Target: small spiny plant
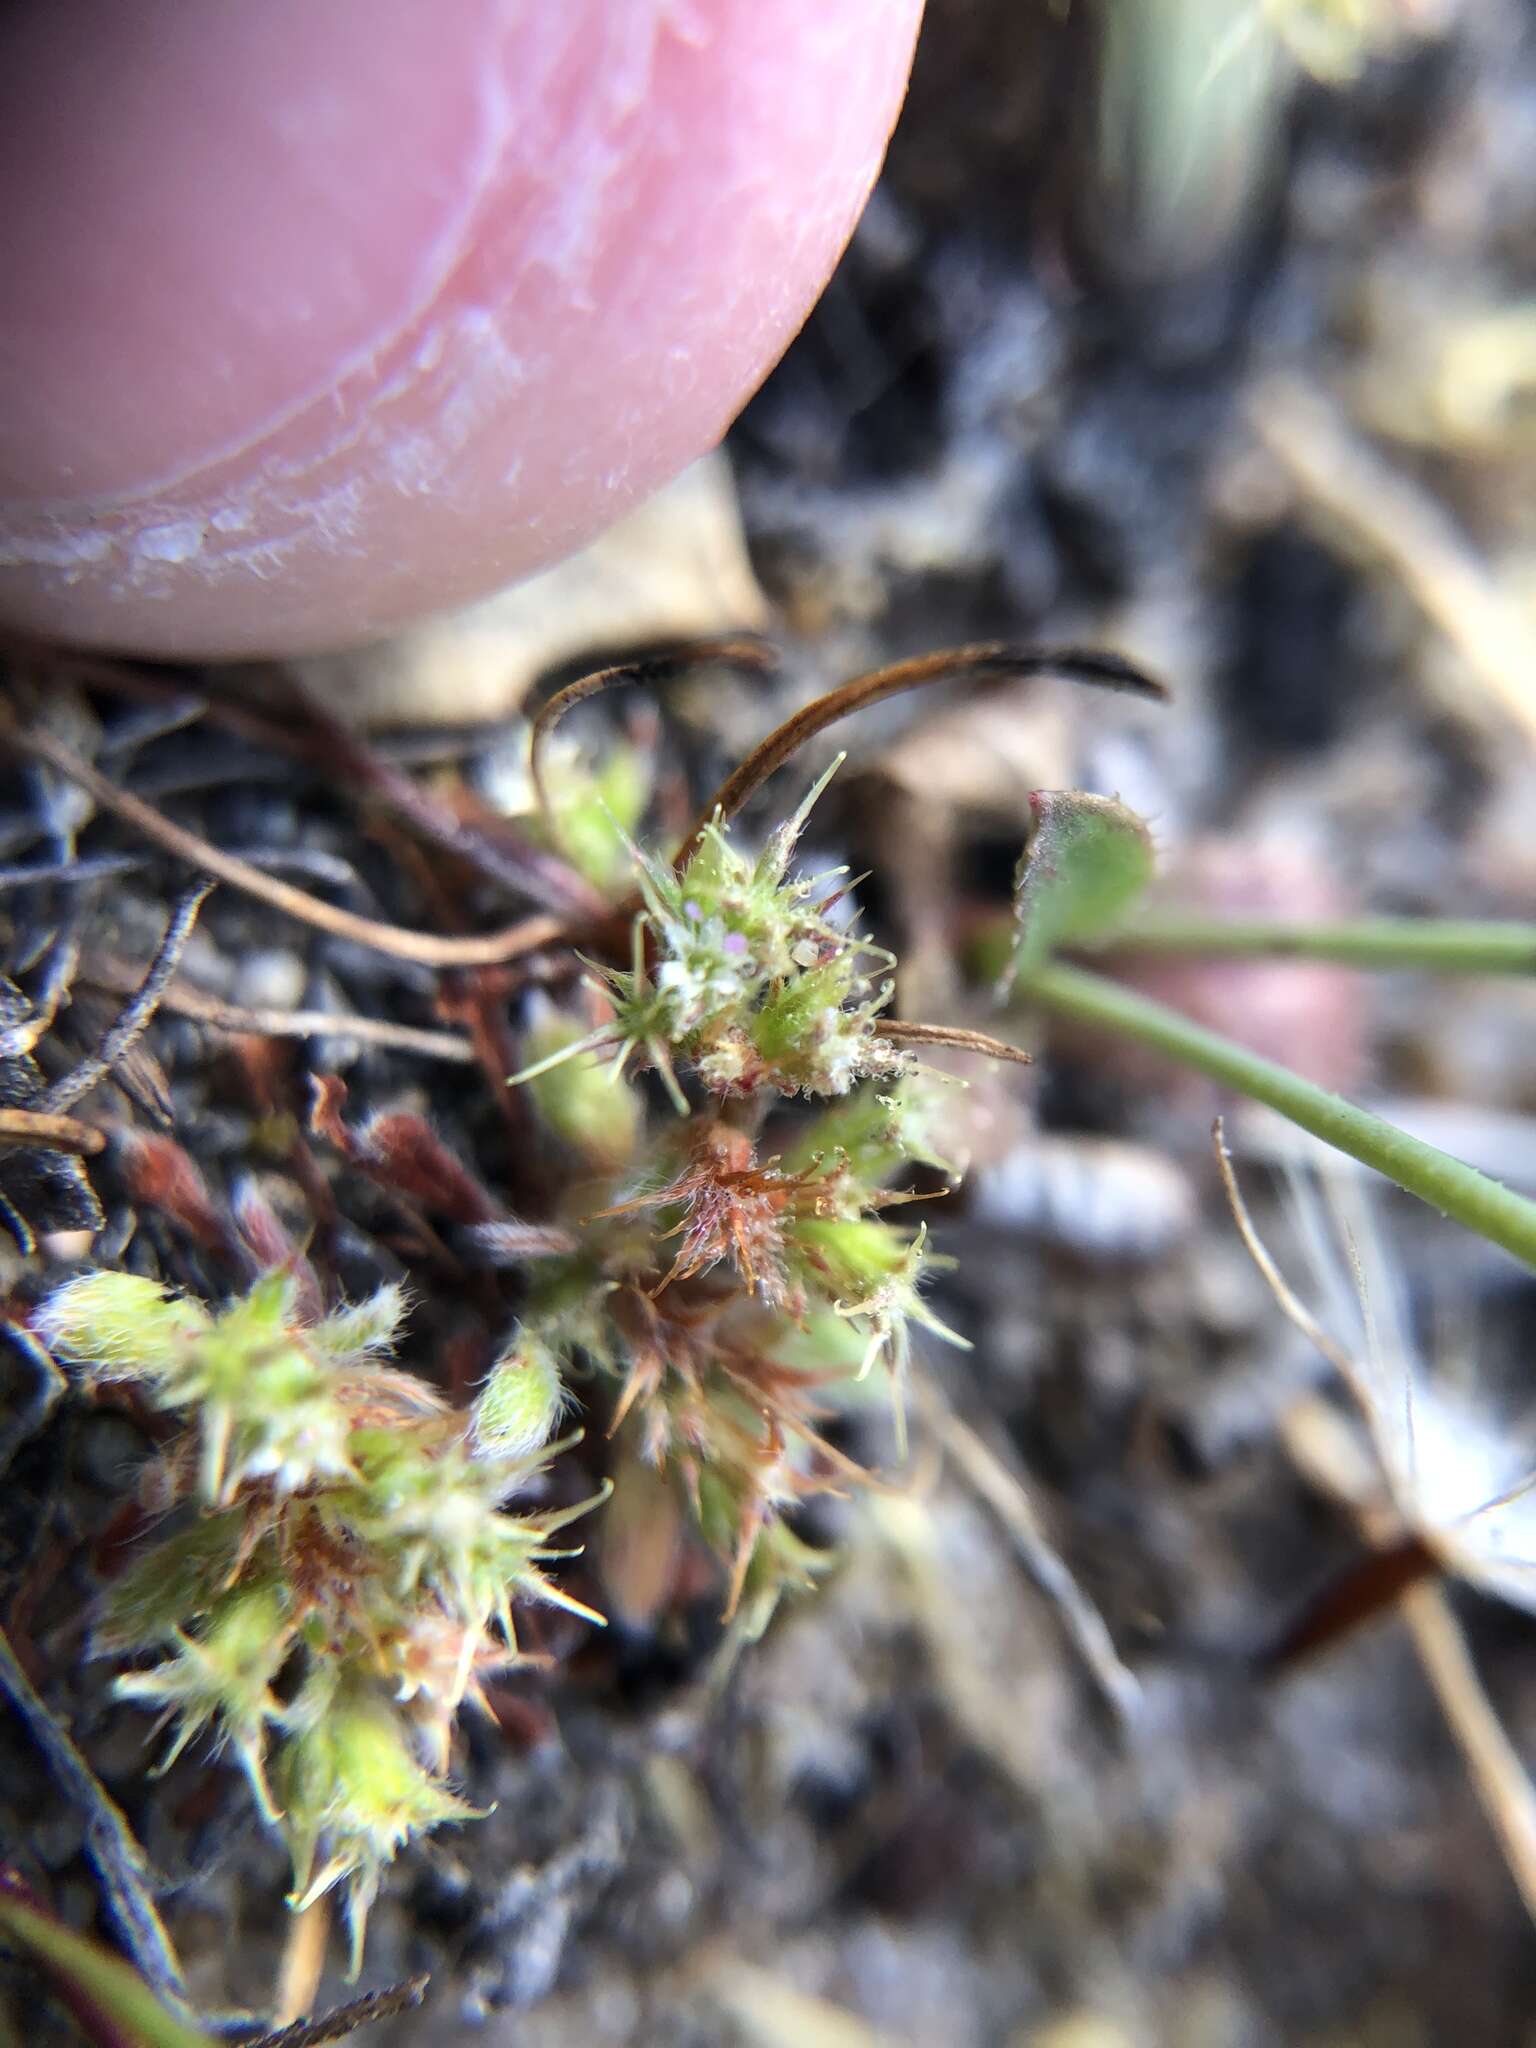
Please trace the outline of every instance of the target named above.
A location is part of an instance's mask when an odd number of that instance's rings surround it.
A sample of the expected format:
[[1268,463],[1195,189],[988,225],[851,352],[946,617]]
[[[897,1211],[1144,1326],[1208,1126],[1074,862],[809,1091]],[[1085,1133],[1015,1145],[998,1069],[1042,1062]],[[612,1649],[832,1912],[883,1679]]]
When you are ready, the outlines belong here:
[[552,1373],[498,1371],[479,1405],[454,1414],[426,1383],[385,1363],[407,1305],[397,1286],[306,1324],[292,1273],[276,1268],[216,1312],[138,1276],[94,1270],[59,1288],[37,1312],[38,1331],[58,1355],[84,1364],[99,1381],[130,1382],[182,1425],[160,1469],[164,1503],[192,1511],[149,1544],[109,1590],[97,1643],[113,1655],[160,1658],[117,1679],[118,1694],[158,1709],[172,1733],[162,1770],[205,1728],[239,1760],[262,1816],[282,1831],[293,1859],[295,1907],[345,1882],[357,1961],[381,1871],[410,1835],[472,1813],[446,1783],[451,1724],[486,1672],[516,1656],[513,1599],[546,1599],[589,1614],[543,1575],[553,1535],[582,1508],[541,1515],[506,1511],[543,1469],[562,1396]]
[[837,763],[755,852],[739,845],[729,822],[745,796],[821,724],[878,696],[955,673],[1058,673],[1155,696],[1157,688],[1115,657],[984,648],[902,664],[834,692],[771,736],[669,863],[633,842],[645,792],[629,757],[588,772],[567,755],[550,776],[547,712],[533,733],[530,781],[543,800],[546,844],[573,852],[592,887],[617,895],[626,858],[637,886],[607,921],[628,930],[628,964],[589,963],[587,1019],[532,1002],[523,1083],[572,1170],[539,1224],[515,1223],[420,1117],[392,1111],[349,1129],[339,1081],[317,1088],[314,1131],[385,1186],[419,1182],[427,1204],[526,1270],[522,1316],[467,1411],[389,1362],[408,1303],[398,1287],[326,1312],[303,1261],[271,1233],[262,1273],[245,1294],[214,1309],[136,1275],[93,1270],[56,1289],[33,1318],[41,1340],[99,1382],[131,1382],[177,1425],[158,1472],[163,1506],[179,1509],[110,1588],[97,1636],[103,1651],[139,1661],[116,1680],[120,1695],[159,1709],[172,1734],[163,1769],[205,1730],[232,1753],[292,1856],[294,1907],[345,1885],[357,1968],[369,1908],[388,1862],[412,1836],[474,1814],[448,1781],[452,1727],[488,1672],[518,1657],[515,1602],[547,1600],[601,1623],[545,1575],[559,1531],[606,1496],[551,1513],[514,1505],[574,1437],[551,1440],[579,1382],[597,1386],[619,1473],[639,1462],[665,1473],[720,1565],[736,1641],[760,1631],[786,1589],[810,1585],[822,1561],[785,1518],[806,1497],[865,1477],[825,1436],[829,1389],[884,1365],[899,1396],[915,1323],[957,1344],[921,1291],[936,1265],[925,1230],[892,1219],[914,1166],[959,1171],[940,1135],[949,1078],[919,1067],[911,1043],[940,1041],[1022,1058],[978,1034],[888,1022],[895,960],[851,929],[846,872],[800,874],[794,862],[811,810]]
[[[729,1568],[726,1613],[761,1627],[783,1587],[808,1581],[816,1557],[785,1527],[783,1512],[817,1488],[845,1484],[857,1473],[821,1434],[827,1385],[886,1363],[899,1383],[913,1320],[956,1342],[921,1298],[923,1276],[935,1266],[923,1229],[904,1229],[885,1213],[909,1197],[887,1185],[916,1164],[944,1165],[934,1130],[948,1081],[920,1071],[908,1050],[881,1033],[893,959],[837,920],[847,877],[796,873],[793,858],[825,776],[756,854],[744,851],[721,823],[711,820],[675,868],[633,847],[640,891],[628,969],[596,969],[592,989],[606,1015],[585,1034],[565,1020],[541,1025],[542,1054],[521,1073],[546,1121],[584,1158],[590,1173],[574,1177],[561,1218],[569,1248],[533,1262],[520,1343],[558,1361],[562,1380],[591,1365],[614,1383],[611,1428],[628,1454],[674,1474],[696,1524]],[[649,1118],[633,1072],[647,1065],[661,1076],[669,1112]],[[793,1099],[808,1106],[777,1151],[764,1142],[771,1117]]]

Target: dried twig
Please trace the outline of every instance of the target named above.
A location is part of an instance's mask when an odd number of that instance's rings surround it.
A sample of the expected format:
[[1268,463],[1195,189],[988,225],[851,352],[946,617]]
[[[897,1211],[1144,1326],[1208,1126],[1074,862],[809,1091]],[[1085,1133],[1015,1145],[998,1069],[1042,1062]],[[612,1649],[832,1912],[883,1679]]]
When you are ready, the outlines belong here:
[[[69,678],[108,689],[135,702],[158,706],[188,701],[184,670],[163,673],[108,655],[94,655],[78,650],[11,642],[6,650],[27,662],[63,671]],[[212,690],[198,700],[200,711],[208,720],[260,747],[282,755],[295,755],[302,751],[292,725],[252,710],[247,702],[235,701],[221,692]]]
[[260,2037],[249,2048],[316,2048],[344,2038],[364,2026],[393,2016],[421,2004],[430,1980],[424,1973],[379,1992],[368,1994],[341,2007],[319,2020],[296,2023]]
[[918,1410],[967,1484],[991,1508],[1008,1532],[1030,1577],[1055,1607],[1065,1631],[1110,1707],[1124,1723],[1134,1719],[1142,1698],[1140,1682],[1119,1657],[1102,1616],[1085,1595],[1045,1533],[1021,1480],[983,1438],[953,1410],[938,1387],[925,1376],[913,1375],[913,1391]]
[[114,1921],[132,1961],[150,1986],[180,2013],[189,2013],[188,1997],[181,1969],[155,1906],[146,1857],[123,1816],[69,1736],[37,1694],[4,1633],[0,1629],[0,1689],[27,1730],[64,1798],[85,1817],[85,1850],[97,1873]]
[[1536,1922],[1536,1790],[1487,1697],[1468,1652],[1465,1639],[1441,1588],[1422,1584],[1402,1596],[1400,1606],[1419,1657],[1469,1771],[1478,1798],[1498,1840],[1511,1875],[1529,1915]]
[[[1401,1536],[1374,1503],[1364,1502],[1314,1458],[1309,1466],[1349,1507],[1373,1554],[1364,1571],[1377,1567],[1383,1583],[1360,1588],[1355,1573],[1303,1619],[1272,1662],[1285,1663],[1390,1601],[1400,1611],[1527,1911],[1536,1921],[1536,1789],[1488,1700],[1446,1596],[1439,1584],[1425,1583],[1426,1572],[1444,1568],[1426,1531]],[[1227,1196],[1245,1245],[1284,1314],[1340,1373],[1370,1423],[1371,1411],[1355,1361],[1322,1328],[1290,1289],[1257,1233],[1239,1189],[1219,1118],[1213,1131],[1217,1159]]]
[[153,1019],[165,988],[173,977],[199,911],[214,884],[204,881],[183,894],[171,911],[161,943],[141,983],[103,1039],[96,1051],[45,1091],[38,1100],[38,1109],[48,1112],[62,1112],[81,1099],[130,1053]]
[[0,890],[47,884],[66,884],[77,887],[96,881],[142,869],[153,856],[122,854],[96,856],[89,859],[62,859],[51,861],[0,866]]
[[1259,1235],[1241,1191],[1226,1140],[1224,1119],[1217,1117],[1212,1127],[1213,1147],[1226,1198],[1246,1250],[1285,1316],[1338,1372],[1368,1421],[1371,1413],[1371,1403],[1361,1384],[1356,1362],[1347,1349],[1337,1342],[1292,1290]]
[[[1449,1600],[1441,1586],[1422,1582],[1400,1589],[1394,1603],[1406,1626],[1527,1911],[1536,1922],[1536,1791],[1483,1689]],[[1375,1492],[1377,1475],[1351,1435],[1341,1435],[1337,1414],[1314,1396],[1296,1403],[1282,1418],[1282,1438],[1292,1459],[1313,1485],[1343,1505],[1374,1552],[1398,1542],[1396,1517],[1382,1509]]]
[[47,764],[93,797],[97,803],[166,851],[301,922],[381,953],[432,967],[465,967],[497,965],[566,938],[568,928],[562,919],[542,914],[531,915],[499,930],[478,936],[446,937],[389,924],[329,904],[220,849],[166,817],[152,805],[118,787],[55,735],[39,729],[22,729],[11,710],[0,703],[0,733],[16,750]]
[[[230,1003],[183,982],[173,981],[161,993],[160,1008],[233,1035],[309,1038],[320,1036],[343,1037],[459,1064],[472,1064],[476,1056],[470,1041],[463,1035],[342,1012],[251,1008]],[[82,982],[122,992],[136,983],[137,971],[113,955],[92,955],[81,966]]]
[[1053,676],[1163,701],[1168,696],[1165,687],[1129,661],[1114,654],[1080,649],[1032,650],[1001,643],[978,643],[909,659],[852,679],[804,706],[768,735],[722,784],[685,839],[679,860],[684,860],[710,822],[729,823],[770,776],[812,738],[843,717],[885,699],[928,684],[968,677],[1023,678]]
[[778,653],[768,643],[746,636],[698,641],[680,648],[595,670],[555,693],[540,709],[531,728],[529,771],[539,810],[552,839],[558,844],[558,821],[545,774],[546,746],[559,722],[579,704],[610,689],[627,685],[665,682],[692,668],[711,663],[767,672],[778,666]]
[[1032,1055],[1020,1048],[981,1032],[966,1028],[895,1020],[882,1020],[876,1024],[875,1035],[891,1043],[948,1047],[1022,1065],[1033,1065]]
[[171,693],[142,705],[137,712],[130,712],[116,722],[110,731],[103,734],[98,744],[98,758],[115,756],[141,749],[155,741],[182,731],[204,719],[208,709],[208,700],[200,694],[181,691]]
[[63,1150],[90,1156],[103,1150],[106,1143],[105,1135],[97,1129],[71,1116],[20,1107],[0,1107],[0,1146],[16,1144]]
[[[195,701],[198,714],[259,748],[331,773],[343,772],[396,817],[500,886],[538,897],[554,898],[570,913],[589,917],[598,906],[596,897],[573,870],[534,847],[506,845],[461,820],[354,731],[331,716],[292,674],[282,677],[288,691],[305,706],[309,725],[266,718],[216,693]],[[175,682],[118,663],[45,650],[86,680],[158,706],[178,688]],[[103,742],[103,753],[115,747],[118,737],[114,732]],[[185,707],[189,700],[179,697],[172,704]]]
[[[504,888],[552,903],[567,914],[590,919],[605,908],[598,893],[568,864],[539,847],[496,840],[460,818],[430,792],[381,756],[360,736],[331,716],[302,686],[295,685],[331,764],[418,834]],[[302,751],[312,756],[316,749],[311,744]]]

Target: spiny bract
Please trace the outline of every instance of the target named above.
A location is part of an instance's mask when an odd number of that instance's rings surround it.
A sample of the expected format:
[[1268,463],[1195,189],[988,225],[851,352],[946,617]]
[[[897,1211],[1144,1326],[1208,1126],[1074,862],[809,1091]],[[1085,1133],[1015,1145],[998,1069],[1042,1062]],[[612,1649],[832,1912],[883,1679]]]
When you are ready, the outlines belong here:
[[[728,1614],[751,1593],[745,1627],[760,1626],[782,1587],[807,1581],[812,1555],[785,1530],[781,1514],[808,1493],[859,1477],[823,1435],[831,1382],[860,1378],[881,1358],[900,1383],[914,1321],[958,1343],[921,1300],[921,1280],[935,1265],[924,1230],[900,1229],[882,1213],[903,1198],[885,1184],[917,1163],[958,1170],[937,1136],[947,1081],[921,1071],[879,1030],[894,961],[835,918],[847,887],[844,869],[812,877],[793,872],[794,853],[831,769],[755,855],[742,850],[717,819],[676,867],[633,848],[641,898],[629,969],[598,971],[593,986],[609,1015],[589,1032],[540,1012],[523,1075],[548,1126],[588,1167],[559,1218],[572,1249],[541,1248],[531,1267],[520,1349],[565,1373],[592,1364],[615,1381],[619,1485],[628,1459],[640,1459],[674,1474],[696,1525],[729,1566]],[[651,1121],[628,1071],[648,1062],[662,1077],[677,1117]],[[790,1097],[810,1098],[817,1112],[784,1130],[782,1152],[767,1149],[762,1128]],[[683,1088],[688,1080],[707,1102],[695,1110]]]
[[553,1371],[517,1371],[515,1403],[508,1394],[509,1361],[468,1414],[451,1414],[425,1383],[380,1363],[407,1308],[397,1287],[305,1325],[290,1275],[275,1269],[214,1314],[138,1276],[90,1271],[56,1291],[37,1314],[38,1331],[56,1352],[107,1378],[138,1381],[150,1401],[185,1422],[166,1459],[170,1493],[183,1506],[180,1524],[147,1547],[112,1587],[97,1635],[102,1649],[160,1659],[117,1679],[119,1694],[159,1708],[173,1732],[162,1769],[206,1728],[241,1762],[263,1815],[283,1832],[293,1858],[295,1905],[346,1882],[356,1964],[381,1869],[412,1834],[471,1813],[445,1783],[451,1724],[483,1673],[516,1657],[513,1599],[553,1600],[597,1621],[543,1576],[550,1537],[582,1508],[544,1515],[507,1513],[504,1505],[538,1475],[564,1394]]

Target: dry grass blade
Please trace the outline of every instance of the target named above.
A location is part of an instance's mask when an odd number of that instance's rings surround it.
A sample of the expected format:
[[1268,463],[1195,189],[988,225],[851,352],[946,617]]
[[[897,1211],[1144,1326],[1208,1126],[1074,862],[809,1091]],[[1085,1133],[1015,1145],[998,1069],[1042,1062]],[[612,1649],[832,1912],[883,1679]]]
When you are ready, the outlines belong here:
[[11,865],[0,867],[0,891],[46,884],[79,887],[142,868],[152,856],[141,855],[104,855],[85,860],[76,858]]
[[929,684],[971,677],[1018,679],[1052,676],[1165,701],[1167,689],[1128,660],[1114,654],[1074,648],[1049,650],[1027,649],[1004,643],[979,643],[912,658],[852,679],[805,706],[776,728],[723,783],[683,842],[682,858],[713,819],[727,824],[771,775],[814,737],[840,719],[877,702]]
[[[1447,1597],[1440,1586],[1421,1582],[1399,1591],[1395,1604],[1405,1623],[1528,1914],[1536,1922],[1536,1790],[1488,1700]],[[1375,1475],[1352,1437],[1339,1435],[1339,1417],[1313,1396],[1291,1408],[1282,1421],[1283,1437],[1292,1460],[1315,1487],[1347,1508],[1365,1539],[1376,1547],[1393,1541],[1393,1525],[1374,1502]]]
[[767,673],[778,666],[778,652],[766,642],[743,636],[690,643],[686,646],[593,671],[556,692],[540,709],[531,728],[529,769],[537,803],[547,831],[557,843],[558,823],[545,772],[546,747],[557,726],[577,705],[611,689],[636,684],[660,683],[708,662]]
[[[1385,1542],[1376,1516],[1352,1500],[1356,1520],[1386,1569],[1385,1593],[1405,1619],[1418,1654],[1528,1913],[1536,1922],[1536,1791],[1483,1689],[1442,1588],[1424,1581],[1424,1565],[1435,1561],[1432,1547],[1423,1536]],[[1258,1236],[1238,1186],[1220,1118],[1212,1129],[1216,1155],[1227,1197],[1244,1243],[1282,1311],[1338,1371],[1370,1423],[1371,1412],[1354,1359],[1328,1335],[1290,1289]],[[1314,1615],[1304,1648],[1326,1636]],[[1354,1620],[1380,1608],[1380,1598],[1358,1605]]]
[[81,1099],[129,1055],[152,1021],[166,986],[174,975],[200,909],[214,884],[204,881],[183,894],[171,911],[161,943],[142,981],[93,1054],[43,1092],[36,1107],[50,1113],[61,1113]]
[[925,1377],[914,1375],[913,1392],[918,1410],[963,1479],[1004,1525],[1030,1577],[1056,1608],[1065,1631],[1116,1717],[1128,1724],[1135,1716],[1142,1697],[1139,1681],[1119,1657],[1102,1616],[1079,1587],[1045,1533],[1020,1478],[968,1423],[955,1413],[937,1387]]
[[20,1145],[45,1147],[91,1156],[103,1150],[106,1143],[105,1135],[94,1127],[68,1115],[15,1107],[0,1107],[0,1145]]
[[427,842],[436,845],[499,886],[550,903],[572,916],[592,917],[604,907],[596,891],[561,860],[537,847],[497,841],[457,816],[446,804],[380,755],[356,733],[336,719],[304,689],[295,685],[314,728],[302,755],[312,758],[322,750],[328,770],[351,781]]
[[[161,671],[114,657],[5,637],[4,650],[24,664],[60,673],[69,683],[84,682],[150,707],[188,702],[185,670],[173,668]],[[268,751],[298,757],[304,745],[292,724],[254,712],[247,703],[230,700],[221,689],[210,687],[208,694],[196,699],[198,715]]]
[[1033,1056],[1022,1049],[984,1033],[966,1028],[885,1019],[876,1026],[876,1036],[896,1045],[921,1045],[952,1048],[1020,1065],[1033,1065]]
[[1369,1423],[1372,1405],[1361,1383],[1355,1359],[1323,1327],[1294,1293],[1260,1238],[1237,1181],[1234,1165],[1226,1142],[1224,1120],[1218,1117],[1212,1127],[1213,1146],[1228,1204],[1245,1247],[1283,1313],[1339,1373]]
[[[473,1064],[477,1056],[469,1039],[459,1034],[343,1012],[251,1008],[233,1004],[173,980],[161,993],[160,1008],[233,1035],[307,1038],[325,1036],[343,1037],[456,1064]],[[138,978],[132,967],[113,956],[95,955],[84,961],[80,976],[81,982],[123,993],[134,986]]]
[[1465,1761],[1479,1800],[1492,1827],[1528,1914],[1536,1922],[1536,1790],[1479,1681],[1462,1632],[1441,1589],[1422,1584],[1403,1596],[1400,1604],[1418,1655]]
[[546,914],[530,915],[496,931],[476,936],[444,936],[389,924],[329,904],[220,849],[166,817],[152,805],[117,786],[51,732],[21,729],[10,709],[0,705],[0,736],[29,758],[45,762],[150,841],[198,869],[308,925],[392,957],[444,968],[498,965],[566,938],[566,922]]

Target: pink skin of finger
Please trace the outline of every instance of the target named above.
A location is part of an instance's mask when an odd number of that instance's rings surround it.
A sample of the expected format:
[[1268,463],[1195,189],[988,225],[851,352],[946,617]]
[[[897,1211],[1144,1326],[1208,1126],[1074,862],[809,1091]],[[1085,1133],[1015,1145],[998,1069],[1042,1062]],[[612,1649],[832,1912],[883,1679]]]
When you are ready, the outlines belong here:
[[362,0],[269,0],[229,6],[161,0],[24,0],[0,17],[0,487],[0,622],[29,637],[166,656],[272,655],[349,645],[503,585],[570,552],[714,443],[792,337],[845,245],[874,180],[905,86],[922,0]]

